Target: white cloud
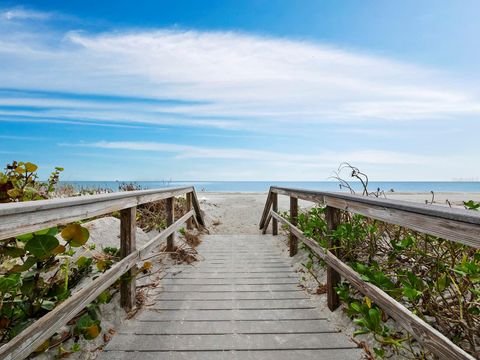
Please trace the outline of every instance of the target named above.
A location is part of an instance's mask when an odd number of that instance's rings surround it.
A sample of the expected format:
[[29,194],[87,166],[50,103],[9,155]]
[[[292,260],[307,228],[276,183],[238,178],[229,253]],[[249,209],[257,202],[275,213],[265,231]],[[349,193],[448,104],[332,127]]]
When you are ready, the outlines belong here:
[[[266,131],[273,125],[286,128],[292,124],[347,123],[369,120],[405,121],[475,115],[480,113],[479,96],[469,84],[454,87],[446,74],[386,58],[333,47],[318,43],[267,37],[231,32],[216,32],[185,30],[115,31],[98,34],[77,31],[64,33],[52,32],[35,33],[35,25],[25,25],[20,31],[17,25],[9,34],[9,27],[3,24],[0,36],[0,66],[5,70],[0,73],[0,82],[4,87],[35,88],[84,93],[93,93],[200,101],[195,104],[127,104],[106,102],[57,99],[53,96],[40,98],[41,105],[51,107],[50,114],[89,120],[135,122],[166,124],[176,123],[187,126],[209,126],[225,128],[249,128]],[[34,103],[40,100],[19,97],[4,99],[3,104]],[[28,16],[27,10],[10,10],[10,17]],[[98,118],[91,118],[94,111],[98,114]]]
[[[237,32],[184,30],[180,29],[116,30],[99,33],[60,30],[52,25],[60,15],[16,8],[0,12],[0,88],[25,89],[25,92],[12,92],[5,96],[0,93],[0,121],[37,122],[119,127],[139,126],[158,127],[192,127],[202,137],[202,128],[212,128],[211,146],[191,146],[192,137],[183,136],[185,144],[139,141],[139,135],[132,130],[131,141],[117,141],[113,127],[111,137],[102,142],[85,139],[84,148],[113,149],[167,154],[178,162],[195,163],[194,159],[216,159],[233,160],[224,172],[232,173],[241,162],[264,162],[253,174],[248,167],[238,170],[252,179],[274,174],[278,179],[287,171],[293,176],[318,179],[317,174],[336,168],[341,161],[370,165],[375,169],[390,167],[392,176],[404,178],[442,173],[464,174],[466,161],[459,154],[474,153],[462,145],[462,137],[474,133],[478,125],[466,130],[468,121],[476,119],[480,113],[480,97],[475,83],[435,70],[376,55],[315,42],[255,35]],[[264,142],[234,138],[227,142],[220,136],[250,135],[268,137]],[[453,128],[462,130],[451,137],[447,134]],[[128,101],[108,97],[127,96]],[[444,151],[447,141],[452,151]]]
[[335,168],[338,164],[348,160],[349,161],[356,164],[409,164],[414,165],[425,164],[437,159],[433,157],[422,156],[409,153],[375,150],[364,150],[351,152],[345,151],[341,152],[327,151],[321,151],[311,155],[276,152],[250,149],[205,147],[161,142],[108,141],[101,141],[92,143],[61,143],[60,146],[94,148],[152,152],[174,153],[176,159],[224,159],[241,160],[265,162],[276,162],[279,164],[291,163],[299,166],[303,168],[322,168],[326,167]]
[[9,10],[0,11],[0,16],[7,20],[17,20],[15,19],[24,20],[46,20],[51,18],[52,14],[47,12],[43,12],[34,10],[26,9],[22,7],[16,7],[18,8],[7,9]]

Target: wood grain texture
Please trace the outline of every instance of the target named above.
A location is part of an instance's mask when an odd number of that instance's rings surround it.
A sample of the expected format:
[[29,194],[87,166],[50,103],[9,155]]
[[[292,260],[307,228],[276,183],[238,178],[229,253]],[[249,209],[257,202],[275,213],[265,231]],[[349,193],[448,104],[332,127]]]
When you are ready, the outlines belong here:
[[[274,193],[272,193],[272,210],[276,212],[278,212],[278,194]],[[272,234],[274,235],[278,235],[278,223],[276,219],[272,219]],[[268,227],[268,224],[267,225]]]
[[432,235],[448,240],[477,248],[480,248],[480,225],[465,222],[457,220],[452,220],[441,217],[416,213],[405,210],[396,209],[342,199],[330,196],[325,196],[325,203],[329,206],[359,214],[372,218],[408,228],[413,230]]
[[[166,207],[165,205],[167,216],[167,226],[171,226],[174,222],[174,203],[175,199],[172,197],[165,200],[166,202]],[[174,233],[173,233],[168,236],[167,241],[166,252],[170,252],[174,251],[174,240],[175,236]]]
[[[262,234],[266,234],[268,229],[269,224],[272,219],[272,216],[269,214],[267,217],[266,222],[265,220],[264,226],[262,230]],[[278,225],[278,222],[277,223]]]
[[323,194],[318,192],[306,190],[289,189],[285,188],[273,187],[271,189],[272,193],[280,194],[296,198],[321,204],[325,201],[324,200]]
[[[295,225],[297,224],[298,210],[298,198],[290,196],[290,213],[291,223]],[[298,250],[298,240],[295,234],[291,232],[290,231],[289,238],[289,250],[290,256],[294,256],[297,254]]]
[[383,208],[401,210],[419,214],[427,215],[445,219],[459,221],[467,223],[480,225],[480,213],[458,208],[452,208],[445,206],[433,205],[429,205],[407,201],[387,199],[351,194],[340,192],[326,192],[301,189],[292,189],[276,187],[271,187],[271,191],[289,196],[295,196],[301,199],[308,200],[319,203],[325,203],[321,199],[327,196],[339,199],[371,205],[379,206]]
[[50,312],[38,320],[7,343],[0,347],[0,358],[3,360],[19,360],[25,358],[46,340],[52,336],[59,328],[63,326],[74,317],[87,305],[97,298],[99,294],[112,285],[117,279],[128,271],[139,261],[148,254],[153,247],[158,246],[160,242],[165,240],[168,236],[182,227],[186,220],[194,215],[194,211],[190,211],[169,227],[153,238],[141,248],[135,251],[111,267],[108,271],[101,275],[84,288],[66,300]]
[[[62,199],[56,199],[24,202],[20,203],[0,204],[0,239],[3,239],[55,226],[110,213],[142,204],[161,200],[175,196],[179,196],[189,192],[194,192],[193,187],[178,188],[157,190],[146,190],[116,193],[101,195],[93,195]],[[201,219],[200,209],[197,201],[194,204],[197,216]]]
[[[432,235],[480,249],[480,212],[471,211],[462,209],[436,205],[428,205],[405,201],[393,200],[350,194],[331,192],[323,192],[308,190],[271,187],[270,192],[295,197],[329,206],[408,228],[413,230]],[[268,196],[262,219],[268,217],[268,207],[271,196]]]
[[390,316],[394,319],[405,329],[415,337],[422,345],[434,354],[443,359],[463,359],[474,360],[474,358],[462,349],[457,346],[445,336],[415,315],[408,309],[377,287],[364,281],[360,275],[343,262],[331,252],[321,247],[317,242],[304,236],[302,231],[276,213],[271,212],[272,216],[289,227],[292,232],[306,245],[330,266],[339,273],[363,294],[368,296],[374,302],[378,305]]
[[205,227],[205,223],[203,217],[198,200],[195,189],[193,187],[191,191],[190,191],[192,198],[192,203],[195,213],[195,219],[198,224],[203,227]]
[[[192,192],[191,194],[190,192],[186,194],[186,205],[187,211],[193,210],[192,209]],[[191,218],[188,220],[187,221],[186,226],[188,230],[192,230],[193,228],[193,222]]]
[[[340,274],[331,266],[327,265],[327,304],[330,310],[333,311],[338,308],[340,304],[340,300],[338,295],[336,289],[341,280]],[[341,218],[341,214],[339,209],[334,208],[327,206],[325,214],[325,218],[327,223],[327,229],[330,234],[337,229],[340,224]],[[338,257],[339,255],[338,251],[340,244],[338,240],[330,236],[328,241],[328,245],[331,252]]]
[[266,201],[263,212],[262,211],[262,216],[259,223],[259,228],[261,229],[265,229],[265,223],[268,215],[271,208],[272,202],[272,187],[271,187],[268,193]]
[[[124,209],[120,211],[120,252],[121,258],[125,258],[136,250],[136,207]],[[123,280],[120,285],[121,305],[124,310],[128,312],[132,310],[135,306],[136,292],[136,285],[134,272],[132,269],[125,274],[129,274],[126,280]]]
[[[282,254],[275,244],[272,236],[250,235],[210,235],[202,236],[202,242],[196,249],[205,260],[189,267],[189,276],[182,279],[184,266],[177,265],[171,269],[172,275],[162,281],[162,291],[158,295],[156,303],[142,310],[133,322],[120,329],[107,345],[104,352],[99,354],[99,360],[112,358],[113,354],[130,358],[137,353],[157,359],[184,357],[190,359],[216,359],[217,352],[222,354],[221,359],[233,358],[229,352],[248,353],[248,359],[264,359],[267,352],[276,352],[276,359],[306,360],[306,350],[311,359],[360,359],[362,350],[346,335],[340,332],[327,320],[323,309],[317,309],[298,286],[299,277],[283,279],[271,278],[268,272],[257,273],[255,279],[228,276],[231,258],[239,262],[250,261],[255,252],[248,251],[239,258],[238,249],[264,249],[269,253]],[[204,279],[205,263],[213,261],[213,257],[224,260],[218,266],[218,275],[223,279]],[[277,260],[286,268],[290,268],[288,259],[280,255]],[[251,267],[245,267],[237,276],[249,276]],[[261,284],[274,284],[278,288],[288,284],[287,291],[279,291],[271,286]],[[211,253],[220,246],[223,250],[221,255]],[[189,279],[193,274],[195,279]]]

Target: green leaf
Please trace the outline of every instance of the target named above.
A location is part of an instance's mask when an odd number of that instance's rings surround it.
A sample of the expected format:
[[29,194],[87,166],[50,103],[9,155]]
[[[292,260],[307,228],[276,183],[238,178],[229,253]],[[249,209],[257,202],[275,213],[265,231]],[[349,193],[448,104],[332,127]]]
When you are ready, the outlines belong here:
[[53,250],[59,246],[59,240],[53,236],[49,235],[36,235],[25,244],[25,250],[29,252],[38,258],[42,259],[47,257],[53,254]]
[[12,198],[16,198],[20,196],[21,194],[21,190],[16,188],[12,189],[11,189],[7,191],[7,194]]
[[101,331],[100,322],[99,320],[93,320],[89,314],[85,314],[78,320],[76,324],[75,331],[83,335],[85,339],[90,340],[95,338],[99,335]]
[[112,295],[107,291],[103,291],[97,298],[97,302],[101,304],[105,304],[111,301]]
[[21,285],[21,281],[20,274],[11,274],[9,275],[0,277],[0,293],[4,294],[9,292]]
[[350,305],[351,308],[355,311],[359,313],[361,313],[361,304],[357,302],[352,302]]
[[369,315],[370,321],[372,326],[372,330],[377,331],[380,327],[380,323],[381,319],[379,311],[375,308],[371,308],[368,313]]
[[66,241],[73,247],[79,247],[83,245],[88,241],[89,237],[89,231],[85,228],[78,224],[70,224],[64,228],[61,233],[62,238]]
[[409,300],[414,301],[418,299],[422,294],[422,292],[415,289],[409,287],[405,287],[404,289],[403,287],[403,293]]
[[479,210],[480,208],[480,202],[475,202],[472,200],[468,200],[470,201],[464,202],[464,205],[467,209],[472,210]]
[[6,246],[4,247],[0,247],[0,254],[2,254],[13,258],[17,258],[22,256],[26,253],[24,249],[17,247],[10,246]]
[[91,265],[91,264],[93,260],[84,256],[80,256],[77,260],[76,263],[79,268],[85,267]]
[[438,291],[440,291],[440,292],[444,291],[448,284],[448,279],[447,274],[443,274],[439,279],[438,277],[437,283],[436,283]]
[[49,311],[53,310],[55,307],[56,303],[52,301],[46,300],[44,300],[41,305],[42,308]]
[[375,353],[378,357],[383,358],[385,355],[385,350],[381,348],[378,348],[374,347],[373,349]]
[[20,235],[15,238],[20,241],[25,242],[31,239],[32,237],[33,239],[34,233],[28,233],[26,234]]
[[32,163],[28,162],[26,163],[25,164],[25,170],[28,172],[35,172],[38,168],[38,166]]
[[56,236],[58,233],[58,228],[56,227],[51,227],[53,228],[49,228],[41,230],[34,232],[34,235],[47,235]]
[[359,335],[366,334],[370,332],[368,329],[360,329],[362,330],[358,330],[354,331],[353,336],[354,337],[358,336]]
[[16,265],[10,269],[10,273],[18,273],[23,272],[28,270],[37,263],[37,259],[35,257],[31,256],[29,256],[22,265]]

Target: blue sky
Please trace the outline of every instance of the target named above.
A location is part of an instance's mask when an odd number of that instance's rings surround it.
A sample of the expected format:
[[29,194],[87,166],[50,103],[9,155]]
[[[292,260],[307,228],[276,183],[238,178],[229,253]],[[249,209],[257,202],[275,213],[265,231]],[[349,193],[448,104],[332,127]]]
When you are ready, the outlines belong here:
[[478,145],[480,102],[480,21],[480,1],[181,1],[44,1],[24,2],[0,1],[0,163],[16,160],[35,161],[46,173],[55,166],[64,166],[63,180],[326,180],[343,160],[359,166],[375,180],[443,180],[479,178]]

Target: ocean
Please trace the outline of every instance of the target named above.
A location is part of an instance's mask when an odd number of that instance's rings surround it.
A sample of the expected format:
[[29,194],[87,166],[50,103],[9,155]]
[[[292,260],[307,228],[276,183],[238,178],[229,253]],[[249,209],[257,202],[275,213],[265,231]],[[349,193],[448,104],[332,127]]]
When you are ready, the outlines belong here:
[[[194,186],[198,192],[202,191],[217,192],[267,192],[270,186],[275,186],[326,191],[343,191],[339,187],[339,183],[335,181],[307,181],[303,182],[297,181],[293,182],[289,181],[133,181],[143,189],[148,189],[163,188],[185,186]],[[373,181],[369,183],[369,190],[374,191],[378,189],[388,192],[393,190],[395,192],[480,192],[480,182],[455,181],[445,182],[409,181],[385,181],[379,182]],[[78,188],[92,188],[109,189],[117,192],[121,183],[130,183],[131,181],[64,181],[59,184],[70,184]],[[351,186],[357,191],[361,191],[361,183],[352,181]]]

